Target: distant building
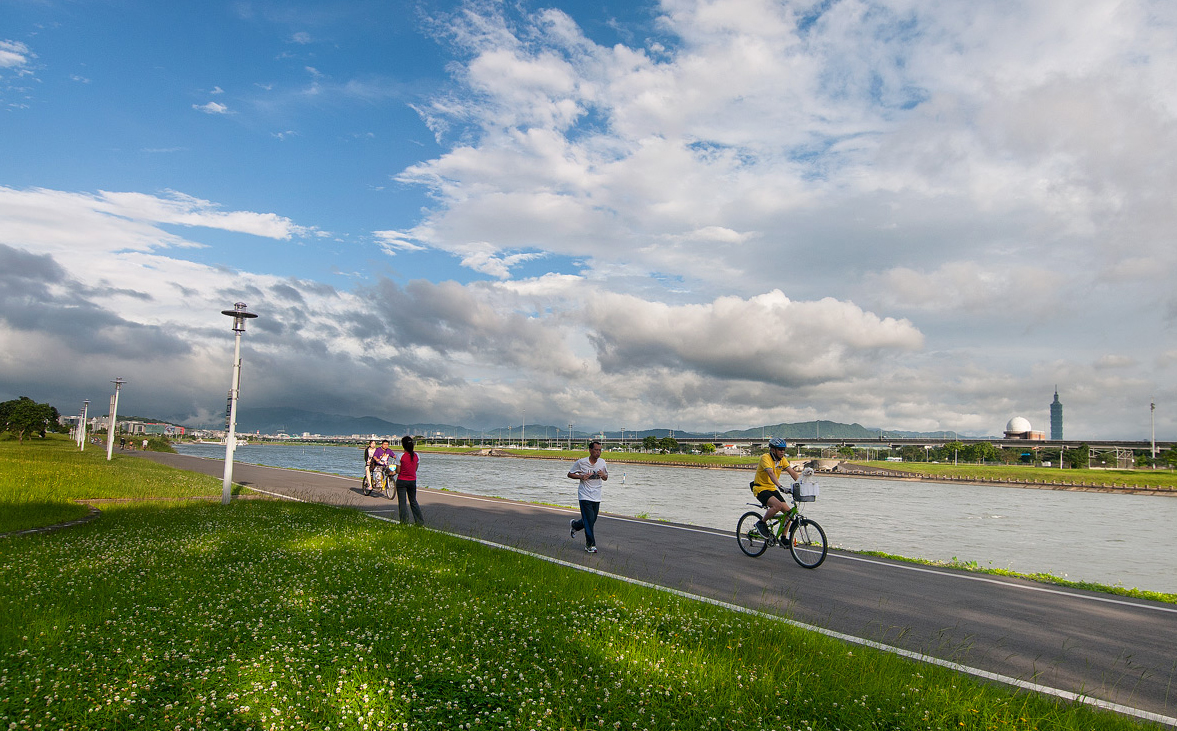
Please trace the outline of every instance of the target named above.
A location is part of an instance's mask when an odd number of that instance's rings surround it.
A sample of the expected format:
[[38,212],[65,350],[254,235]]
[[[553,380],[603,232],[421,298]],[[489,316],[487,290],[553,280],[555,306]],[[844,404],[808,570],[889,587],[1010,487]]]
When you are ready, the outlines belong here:
[[1015,417],[1008,422],[1004,433],[1006,439],[1020,439],[1040,441],[1045,441],[1045,432],[1032,430],[1030,422],[1023,417]]
[[1058,391],[1056,386],[1053,403],[1050,406],[1050,424],[1051,440],[1059,441],[1063,440],[1063,407],[1059,399]]

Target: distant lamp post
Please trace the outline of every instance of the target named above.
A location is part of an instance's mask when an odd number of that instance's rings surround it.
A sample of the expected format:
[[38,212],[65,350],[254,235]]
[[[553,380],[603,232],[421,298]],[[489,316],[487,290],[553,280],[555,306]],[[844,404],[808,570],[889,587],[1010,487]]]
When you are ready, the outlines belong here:
[[86,428],[88,416],[88,412],[89,400],[85,400],[83,406],[81,423],[79,425],[79,445],[80,451],[84,451],[86,435]]
[[230,502],[232,484],[233,458],[236,440],[235,431],[241,360],[240,356],[241,338],[245,330],[245,320],[258,317],[246,310],[247,305],[242,302],[236,302],[233,310],[225,310],[221,313],[234,319],[233,330],[235,334],[235,346],[232,373],[232,384],[228,396],[228,406],[225,467],[223,481],[222,504],[227,506]]
[[1151,456],[1152,468],[1155,469],[1156,452],[1155,433],[1155,402],[1150,402],[1150,409],[1151,435]]
[[112,459],[113,444],[117,428],[117,411],[119,392],[122,386],[126,381],[120,377],[116,377],[112,382],[115,386],[115,392],[111,397],[109,413],[110,415],[108,427],[107,442],[107,461]]

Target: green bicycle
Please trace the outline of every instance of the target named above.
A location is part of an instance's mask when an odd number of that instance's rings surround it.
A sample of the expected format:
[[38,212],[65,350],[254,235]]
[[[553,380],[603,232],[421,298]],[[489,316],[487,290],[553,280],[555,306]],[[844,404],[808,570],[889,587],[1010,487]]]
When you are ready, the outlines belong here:
[[[807,500],[800,493],[800,485],[794,484],[792,494],[794,505],[788,512],[779,514],[768,521],[771,537],[764,537],[756,527],[762,516],[762,512],[750,511],[742,515],[737,524],[736,537],[742,552],[751,557],[759,557],[773,544],[788,550],[799,565],[808,569],[817,568],[826,558],[828,551],[827,539],[823,529],[817,522],[802,515],[800,511],[800,503]],[[757,504],[748,503],[755,507],[762,507]]]

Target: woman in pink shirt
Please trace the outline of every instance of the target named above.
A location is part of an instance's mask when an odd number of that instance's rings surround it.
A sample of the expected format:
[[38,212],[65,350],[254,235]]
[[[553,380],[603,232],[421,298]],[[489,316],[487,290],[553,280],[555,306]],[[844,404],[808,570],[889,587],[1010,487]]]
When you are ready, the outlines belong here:
[[404,453],[401,457],[395,483],[398,499],[399,519],[402,524],[408,523],[410,507],[415,524],[424,525],[423,517],[416,498],[416,487],[417,469],[419,462],[419,456],[414,450],[414,439],[410,436],[404,436],[401,441]]

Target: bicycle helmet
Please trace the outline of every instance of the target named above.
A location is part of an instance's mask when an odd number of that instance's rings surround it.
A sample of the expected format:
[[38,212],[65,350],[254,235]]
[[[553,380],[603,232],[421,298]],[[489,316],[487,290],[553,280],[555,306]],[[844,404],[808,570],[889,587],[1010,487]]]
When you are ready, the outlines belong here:
[[783,438],[777,437],[773,437],[769,443],[769,448],[779,449],[783,451],[787,449],[787,441]]

